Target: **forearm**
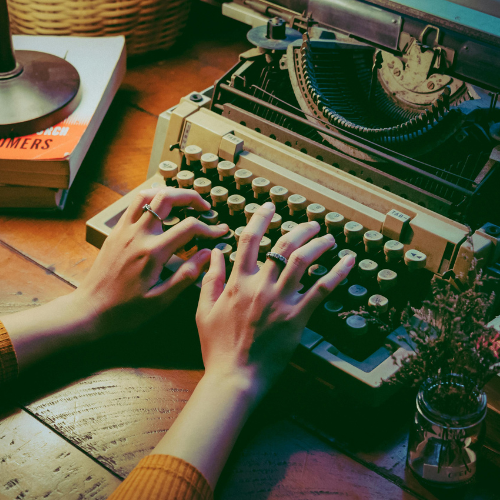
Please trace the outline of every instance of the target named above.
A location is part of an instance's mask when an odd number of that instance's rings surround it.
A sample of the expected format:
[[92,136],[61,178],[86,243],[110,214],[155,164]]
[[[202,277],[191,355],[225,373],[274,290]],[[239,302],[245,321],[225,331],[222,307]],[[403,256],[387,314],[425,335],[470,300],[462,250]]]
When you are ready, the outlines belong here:
[[42,306],[18,312],[1,318],[10,337],[16,353],[20,372],[28,368],[39,360],[68,348],[94,340],[98,335],[95,325],[92,312],[88,308],[86,301],[76,291],[58,298]]
[[251,381],[242,376],[227,376],[206,374],[199,383],[185,407],[168,432],[152,452],[154,454],[164,454],[171,455],[181,458],[195,467],[202,473],[213,489],[214,488],[227,459],[243,426],[259,399],[259,392]]

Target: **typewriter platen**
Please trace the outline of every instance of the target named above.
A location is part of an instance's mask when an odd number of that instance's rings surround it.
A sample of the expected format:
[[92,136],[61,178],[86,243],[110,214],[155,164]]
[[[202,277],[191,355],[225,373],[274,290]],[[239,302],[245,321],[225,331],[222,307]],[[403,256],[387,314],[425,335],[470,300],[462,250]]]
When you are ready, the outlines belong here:
[[[155,184],[193,188],[213,203],[213,212],[198,216],[207,223],[227,222],[233,231],[217,243],[226,255],[229,269],[235,256],[239,232],[259,204],[270,199],[276,204],[278,213],[261,245],[261,261],[279,236],[301,221],[316,219],[337,238],[337,248],[323,257],[302,280],[305,288],[335,264],[344,252],[356,252],[357,266],[346,282],[317,310],[305,331],[294,362],[321,380],[334,385],[339,381],[364,400],[375,404],[385,399],[392,389],[381,384],[397,370],[386,344],[396,349],[396,357],[407,356],[411,348],[399,338],[402,328],[381,339],[359,319],[340,320],[338,313],[365,305],[385,310],[391,306],[400,310],[408,301],[417,306],[426,295],[431,277],[437,275],[461,285],[471,278],[474,258],[489,273],[500,275],[500,233],[497,189],[500,166],[500,116],[496,99],[499,83],[491,69],[471,77],[471,61],[456,48],[465,35],[422,20],[358,2],[337,0],[330,2],[309,2],[302,14],[268,2],[247,2],[267,13],[280,15],[249,31],[248,37],[257,47],[243,54],[236,66],[205,92],[189,94],[175,107],[159,116],[147,181],[87,223],[87,240],[100,247],[137,191]],[[469,46],[484,44],[487,56],[499,65],[500,39],[489,33],[476,33],[468,25]],[[373,20],[373,27],[362,32],[348,33],[355,19]],[[165,222],[166,229],[185,215],[181,212]],[[174,257],[166,266],[173,271],[180,261]],[[425,22],[417,37],[411,34]]]

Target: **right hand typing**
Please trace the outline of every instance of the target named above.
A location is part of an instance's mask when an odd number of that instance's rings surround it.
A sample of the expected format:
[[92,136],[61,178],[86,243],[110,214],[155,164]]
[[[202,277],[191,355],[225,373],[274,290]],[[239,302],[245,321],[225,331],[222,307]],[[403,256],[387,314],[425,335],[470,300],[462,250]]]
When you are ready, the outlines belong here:
[[315,262],[323,253],[334,245],[334,238],[330,235],[312,239],[319,231],[320,227],[317,222],[302,223],[279,239],[272,251],[282,255],[289,260],[286,266],[269,259],[259,272],[256,264],[260,242],[274,213],[274,205],[266,202],[253,216],[240,237],[236,261],[228,283],[224,288],[225,268],[223,255],[216,248],[212,251],[209,271],[204,277],[197,314],[197,321],[206,373],[218,377],[237,376],[249,383],[257,400],[266,392],[288,363],[300,340],[301,334],[309,318],[314,310],[348,274],[354,263],[354,259],[348,255],[304,294],[298,293],[301,278],[311,264]]

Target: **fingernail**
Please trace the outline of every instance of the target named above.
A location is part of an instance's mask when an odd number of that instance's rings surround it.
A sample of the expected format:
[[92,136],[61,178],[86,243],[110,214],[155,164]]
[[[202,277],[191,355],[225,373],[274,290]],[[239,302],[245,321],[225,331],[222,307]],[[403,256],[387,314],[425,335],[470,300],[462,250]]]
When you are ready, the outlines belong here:
[[267,202],[262,205],[262,206],[267,209],[274,209],[274,204],[271,202]]
[[310,221],[309,224],[314,227],[315,227],[315,228],[320,226],[318,222],[316,221]]
[[223,224],[219,224],[218,227],[222,230],[223,228],[226,232],[229,228],[229,226],[225,223],[221,223]]
[[353,267],[355,262],[355,258],[353,255],[349,254],[343,257],[342,262],[343,266],[347,268],[351,268]]
[[334,235],[332,235],[328,233],[329,234],[324,235],[323,238],[329,241],[333,241],[334,242],[335,240],[333,236]]

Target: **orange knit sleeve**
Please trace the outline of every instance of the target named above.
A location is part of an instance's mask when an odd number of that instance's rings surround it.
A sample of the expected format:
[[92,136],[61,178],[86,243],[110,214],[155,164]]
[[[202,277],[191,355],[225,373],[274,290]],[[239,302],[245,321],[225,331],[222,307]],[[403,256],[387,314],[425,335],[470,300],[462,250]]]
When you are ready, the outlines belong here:
[[205,478],[194,466],[179,458],[167,455],[149,455],[142,459],[125,480],[107,500],[213,500],[213,493],[210,486]]
[[11,380],[17,378],[18,372],[18,364],[16,354],[13,345],[5,327],[0,320],[0,386]]

